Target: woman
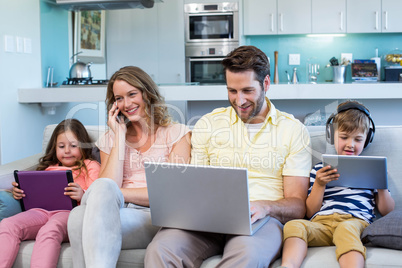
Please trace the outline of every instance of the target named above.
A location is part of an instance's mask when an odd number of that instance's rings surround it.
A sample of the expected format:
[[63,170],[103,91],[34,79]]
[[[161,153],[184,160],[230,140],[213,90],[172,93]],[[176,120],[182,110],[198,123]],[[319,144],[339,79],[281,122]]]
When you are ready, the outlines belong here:
[[188,163],[190,158],[190,132],[184,125],[172,123],[162,96],[160,94],[156,85],[144,71],[136,67],[129,66],[119,69],[108,82],[106,101],[108,112],[108,125],[110,129],[96,144],[100,150],[101,161],[100,178],[93,183],[83,197],[81,205],[71,212],[68,223],[69,236],[73,254],[73,267],[115,267],[119,256],[121,249],[145,248],[159,229],[151,224],[148,198],[143,161]]

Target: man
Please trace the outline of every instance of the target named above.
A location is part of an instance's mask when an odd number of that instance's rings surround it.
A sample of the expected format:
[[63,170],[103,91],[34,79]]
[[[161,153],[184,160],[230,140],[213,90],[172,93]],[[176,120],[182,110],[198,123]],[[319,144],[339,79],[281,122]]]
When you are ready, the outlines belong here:
[[[231,52],[223,61],[224,70],[231,107],[217,109],[201,118],[194,127],[192,138],[192,164],[244,167],[248,168],[250,205],[252,214],[251,221],[255,221],[268,215],[272,218],[252,236],[228,235],[163,228],[159,231],[147,249],[145,260],[145,267],[199,267],[206,258],[218,254],[223,255],[218,267],[266,267],[280,255],[283,223],[295,218],[303,218],[305,214],[305,203],[309,181],[308,177],[311,166],[311,157],[308,151],[310,143],[308,132],[304,126],[291,115],[279,111],[265,96],[270,84],[270,67],[267,56],[258,48],[251,46],[242,46]],[[210,204],[215,206],[220,204]]]

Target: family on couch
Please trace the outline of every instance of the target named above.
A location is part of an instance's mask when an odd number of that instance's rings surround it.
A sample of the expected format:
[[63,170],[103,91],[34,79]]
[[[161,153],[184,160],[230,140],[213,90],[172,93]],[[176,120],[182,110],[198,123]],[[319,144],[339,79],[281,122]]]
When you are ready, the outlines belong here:
[[[324,201],[329,203],[337,201],[328,199],[330,189],[326,189],[326,183],[337,178],[336,170],[326,167],[316,166],[309,181],[311,166],[310,138],[306,127],[291,115],[280,111],[265,96],[270,84],[270,66],[267,56],[258,48],[251,46],[242,46],[229,53],[223,61],[224,70],[231,107],[217,109],[202,117],[191,132],[186,126],[172,122],[156,85],[148,75],[137,67],[123,67],[111,77],[107,89],[108,126],[110,130],[95,143],[100,150],[101,160],[99,175],[81,198],[81,205],[72,210],[68,219],[68,234],[73,252],[74,267],[115,267],[121,249],[134,248],[147,248],[144,267],[199,267],[204,260],[216,254],[223,254],[218,267],[268,267],[281,253],[283,241],[283,225],[290,226],[294,219],[302,219],[306,216],[313,217],[313,221],[305,221],[304,226],[308,226],[324,214],[328,221],[346,221],[344,215],[356,222],[352,228],[358,227],[351,236],[335,244],[339,250],[346,248],[338,257],[342,268],[341,258],[351,253],[359,264],[352,267],[364,267],[364,248],[360,240],[360,234],[371,221],[375,204],[383,216],[394,209],[394,203],[387,190],[355,190],[361,197],[345,203],[346,209],[326,210],[321,207]],[[248,168],[251,217],[252,223],[268,215],[270,219],[254,236],[239,236],[189,231],[170,228],[157,228],[151,224],[144,168],[141,164],[145,161],[187,163],[199,165],[220,165],[228,160],[235,165]],[[371,118],[366,108],[358,103],[347,102],[339,106],[333,120],[340,126],[331,130],[338,154],[360,154],[368,138]],[[292,267],[300,266],[311,239],[318,238],[322,234],[311,234],[298,226],[303,236],[288,233],[285,227],[285,244],[283,264]],[[361,115],[359,121],[350,120],[348,128],[343,128],[339,116],[350,111]],[[0,224],[0,246],[10,234],[4,230],[4,219]],[[10,257],[0,255],[0,267],[9,267]],[[256,165],[253,159],[266,160],[270,165]],[[329,245],[336,232],[335,228],[328,233]],[[353,205],[359,207],[352,212],[347,209]],[[15,186],[14,196],[21,193]],[[348,247],[353,242],[357,247]],[[351,189],[337,189],[347,191]]]

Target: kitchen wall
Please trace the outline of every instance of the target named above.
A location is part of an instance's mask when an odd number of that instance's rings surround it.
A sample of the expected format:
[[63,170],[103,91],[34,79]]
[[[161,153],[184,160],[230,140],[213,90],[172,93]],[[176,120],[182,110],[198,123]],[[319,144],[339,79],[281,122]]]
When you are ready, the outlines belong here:
[[[402,48],[402,33],[376,33],[374,34],[347,34],[342,37],[308,37],[305,35],[286,35],[264,36],[247,36],[244,40],[245,44],[257,46],[267,54],[271,60],[271,74],[273,77],[274,71],[274,51],[278,51],[278,70],[280,82],[287,82],[285,71],[288,71],[292,78],[293,67],[297,67],[299,81],[306,82],[307,78],[306,68],[307,62],[319,63],[321,68],[321,73],[318,78],[319,83],[328,80],[332,80],[332,68],[324,68],[329,62],[329,58],[336,57],[339,61],[342,53],[353,53],[353,59],[369,59],[375,56],[375,49],[378,48],[379,56],[383,55],[396,48]],[[300,66],[289,66],[289,54],[300,54]],[[352,82],[350,66],[348,66],[347,73],[347,82]],[[382,67],[386,63],[382,60]]]
[[[40,11],[39,1],[14,0],[12,1],[0,1],[0,114],[0,147],[1,163],[5,163],[39,152],[42,133],[44,126],[52,122],[49,117],[43,115],[41,109],[38,105],[22,105],[17,102],[17,92],[19,87],[38,87],[42,86],[40,24]],[[31,53],[25,53],[17,52],[16,43],[16,37],[27,38],[28,42],[30,41]],[[14,52],[5,52],[5,36],[9,36],[14,44],[10,44]]]

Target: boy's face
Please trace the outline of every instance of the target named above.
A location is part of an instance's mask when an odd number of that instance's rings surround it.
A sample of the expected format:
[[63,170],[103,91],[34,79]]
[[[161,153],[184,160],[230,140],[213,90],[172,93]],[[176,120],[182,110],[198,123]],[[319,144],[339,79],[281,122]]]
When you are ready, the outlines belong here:
[[348,132],[336,130],[335,132],[334,141],[335,148],[336,150],[338,155],[353,155],[357,156],[360,155],[364,148],[364,146],[366,138],[366,133],[362,132],[359,130],[357,130],[353,132]]

